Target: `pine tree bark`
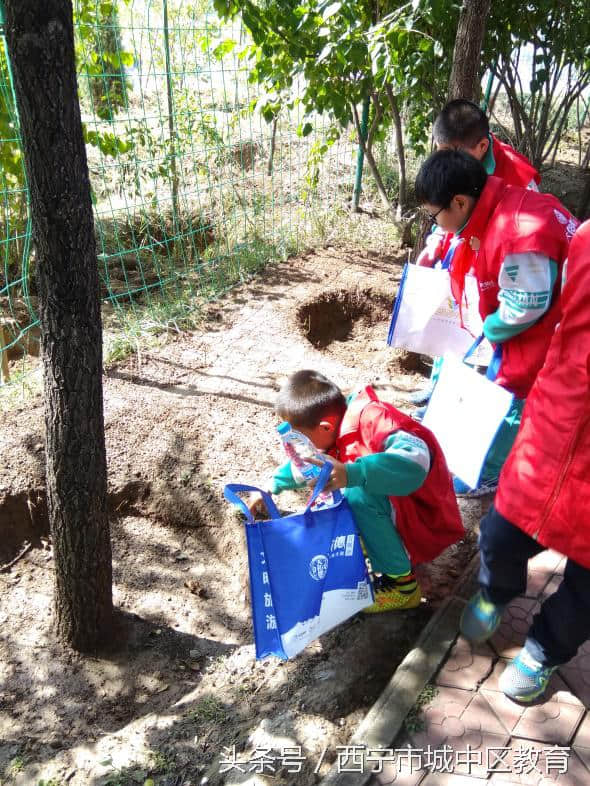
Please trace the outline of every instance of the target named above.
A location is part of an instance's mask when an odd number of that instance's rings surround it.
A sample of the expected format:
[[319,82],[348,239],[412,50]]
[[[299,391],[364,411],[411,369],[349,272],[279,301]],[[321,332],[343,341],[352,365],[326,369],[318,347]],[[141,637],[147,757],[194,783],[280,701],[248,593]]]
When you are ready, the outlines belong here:
[[57,634],[63,642],[80,651],[91,651],[107,637],[113,618],[111,550],[106,501],[106,471],[102,387],[102,337],[98,275],[89,178],[76,83],[71,0],[4,0],[8,53],[12,63],[30,193],[39,287],[42,359],[44,373],[48,504],[55,559],[54,605]]
[[479,70],[481,53],[485,30],[485,23],[490,7],[491,0],[463,0],[455,42],[452,67],[448,93],[448,100],[463,98],[477,102],[479,97]]

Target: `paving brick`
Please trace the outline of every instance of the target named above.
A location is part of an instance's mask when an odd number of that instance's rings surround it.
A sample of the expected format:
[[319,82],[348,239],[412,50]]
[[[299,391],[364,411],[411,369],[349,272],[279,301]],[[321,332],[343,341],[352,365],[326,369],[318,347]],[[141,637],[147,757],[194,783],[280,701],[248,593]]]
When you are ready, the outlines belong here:
[[[561,786],[586,786],[590,781],[590,773],[578,757],[573,752],[566,752],[565,758],[547,758],[546,752],[551,751],[552,747],[514,737],[509,744],[511,749],[501,766],[504,772],[494,772],[489,781],[490,786],[500,786],[507,784],[521,786],[552,786],[557,783]],[[560,771],[562,762],[567,768],[566,772]],[[539,758],[534,758],[534,751]]]
[[520,737],[543,742],[549,744],[554,744],[565,746],[569,744],[585,711],[581,705],[576,706],[570,703],[561,702],[554,697],[538,705],[527,708],[518,721],[514,728],[514,733]]
[[482,688],[480,691],[490,705],[492,709],[503,725],[507,732],[511,733],[525,711],[525,707],[517,704],[509,699],[502,693],[498,691],[493,691]]
[[[466,691],[458,691],[454,689],[444,689],[445,693],[437,709],[433,709],[429,715],[425,715],[426,726],[424,731],[409,734],[415,748],[426,750],[430,747],[441,750],[444,745],[453,751],[454,770],[465,775],[476,775],[480,778],[487,778],[487,766],[486,751],[488,747],[506,746],[509,739],[509,733],[494,713],[483,695]],[[471,701],[465,706],[460,702],[468,695]],[[426,769],[432,769],[432,760],[425,762]],[[439,769],[438,774],[444,774],[444,770]]]
[[493,775],[488,782],[490,784],[494,783],[494,786],[520,786],[520,784],[516,781],[505,779],[511,777],[508,775]]
[[590,706],[590,648],[587,641],[580,649],[574,659],[559,668],[559,673],[572,690],[588,709]]
[[529,598],[517,598],[505,609],[500,626],[490,641],[491,646],[498,655],[505,658],[511,658],[516,656],[523,645],[534,614],[539,608],[538,602]]
[[427,774],[426,770],[416,770],[410,771],[409,766],[404,766],[403,761],[395,761],[383,762],[382,771],[374,774],[369,781],[368,786],[388,786],[393,783],[396,786],[418,786]]
[[495,654],[486,644],[475,646],[460,637],[455,644],[443,666],[437,676],[435,681],[437,685],[468,689],[475,689],[486,677],[492,670]]
[[590,748],[582,747],[578,747],[574,743],[573,750],[580,759],[585,766],[590,770]]
[[583,721],[580,725],[573,740],[572,745],[590,749],[590,715],[587,713]]
[[583,703],[570,689],[557,671],[551,678],[547,689],[544,696],[545,700],[549,700],[554,699],[563,703],[573,704],[574,706],[584,707]]
[[481,786],[486,782],[474,776],[468,776],[445,773],[432,773],[422,782],[421,786]]
[[461,716],[461,720],[467,730],[483,730],[493,734],[504,735],[507,731],[499,719],[486,699],[481,693],[477,693],[472,700]]
[[499,678],[503,671],[510,661],[507,659],[499,659],[494,665],[492,671],[486,680],[483,682],[481,687],[487,690],[500,691],[498,683]]
[[467,730],[460,738],[447,740],[447,744],[453,748],[454,752],[455,766],[454,771],[459,774],[474,776],[485,780],[489,774],[488,750],[506,747],[509,743],[509,734],[495,734],[485,731]]
[[423,710],[423,716],[426,723],[439,723],[445,718],[450,717],[454,717],[458,718],[473,698],[474,692],[469,690],[441,686],[433,700]]

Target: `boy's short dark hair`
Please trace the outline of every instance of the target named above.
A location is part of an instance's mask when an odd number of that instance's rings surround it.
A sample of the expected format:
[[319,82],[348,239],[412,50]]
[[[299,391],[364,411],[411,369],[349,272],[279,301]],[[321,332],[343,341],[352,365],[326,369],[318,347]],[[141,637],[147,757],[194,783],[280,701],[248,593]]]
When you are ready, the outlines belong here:
[[329,414],[343,415],[346,408],[346,400],[341,390],[332,382],[322,374],[313,370],[300,370],[291,375],[280,390],[275,408],[277,413],[282,419],[288,421],[294,429],[298,427],[313,428],[319,424],[323,417]]
[[428,204],[444,208],[448,208],[454,196],[460,194],[470,196],[478,199],[482,192],[487,180],[487,174],[482,164],[476,159],[464,151],[442,150],[433,153],[422,165],[418,173],[415,183],[415,191],[418,204]]
[[466,147],[472,148],[482,139],[489,135],[489,122],[487,117],[478,105],[465,99],[455,99],[445,105],[434,122],[433,131],[434,140],[437,145],[444,144],[460,143]]

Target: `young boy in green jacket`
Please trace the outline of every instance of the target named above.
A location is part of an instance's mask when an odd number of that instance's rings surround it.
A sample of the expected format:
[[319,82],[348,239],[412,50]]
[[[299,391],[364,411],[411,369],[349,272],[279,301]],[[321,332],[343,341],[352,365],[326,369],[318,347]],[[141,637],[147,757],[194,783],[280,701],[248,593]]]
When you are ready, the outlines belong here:
[[[372,388],[367,387],[346,399],[340,389],[323,375],[313,370],[302,370],[291,375],[279,393],[276,409],[278,416],[309,438],[334,466],[326,490],[341,489],[352,510],[373,570],[381,575],[375,582],[375,603],[364,611],[368,613],[414,608],[421,602],[421,593],[411,566],[432,559],[464,534],[448,469],[440,448],[430,431],[389,404],[378,399]],[[273,495],[305,485],[302,477],[291,462],[285,462],[273,475],[269,490]],[[250,502],[250,510],[260,511],[260,499],[256,498]]]

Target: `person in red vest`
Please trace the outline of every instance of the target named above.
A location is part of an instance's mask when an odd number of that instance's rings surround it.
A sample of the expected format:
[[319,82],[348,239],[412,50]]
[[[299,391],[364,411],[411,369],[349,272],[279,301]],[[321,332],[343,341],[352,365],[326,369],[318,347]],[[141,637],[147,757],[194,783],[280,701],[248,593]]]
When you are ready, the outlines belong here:
[[586,221],[576,232],[570,246],[568,260],[564,268],[560,320],[552,337],[545,362],[534,383],[527,400],[519,433],[501,474],[495,503],[481,523],[480,532],[481,567],[479,576],[480,590],[471,600],[463,613],[460,630],[472,641],[485,641],[499,625],[504,607],[527,588],[527,560],[547,548],[554,549],[567,557],[563,578],[557,590],[544,600],[529,629],[524,648],[506,668],[500,678],[500,688],[508,697],[528,703],[542,695],[555,668],[573,659],[579,647],[590,637],[590,528],[587,523],[590,506],[590,312],[587,301],[590,288],[590,221]]
[[[334,464],[326,490],[342,489],[351,507],[373,571],[382,575],[374,581],[375,602],[363,611],[368,613],[415,608],[421,601],[421,591],[413,572],[413,566],[433,559],[464,535],[450,474],[438,442],[429,430],[388,403],[380,401],[371,386],[365,387],[346,400],[341,390],[321,373],[311,370],[300,370],[290,376],[279,392],[276,408],[277,414],[304,435]],[[304,485],[303,478],[290,461],[274,472],[269,491],[274,494]],[[254,497],[248,505],[254,514],[260,510],[260,497]]]
[[464,151],[445,150],[433,153],[422,166],[416,178],[416,198],[435,223],[446,232],[451,232],[459,241],[449,270],[453,295],[459,304],[462,300],[466,273],[472,271],[477,279],[480,298],[479,305],[484,334],[489,341],[502,349],[497,381],[521,399],[526,397],[544,361],[549,342],[559,318],[559,279],[570,241],[579,223],[556,197],[513,186],[494,176],[488,176],[482,164]]
[[438,150],[450,149],[464,150],[482,163],[487,173],[500,178],[508,184],[519,186],[537,191],[541,179],[538,172],[526,157],[498,139],[490,132],[488,118],[478,105],[465,99],[456,99],[447,103],[436,118],[433,128],[433,139]]
[[519,425],[523,404],[544,361],[551,338],[560,317],[559,286],[562,265],[567,256],[569,243],[579,223],[555,197],[510,185],[499,178],[488,176],[482,164],[464,151],[445,150],[433,153],[421,167],[415,183],[417,200],[438,226],[454,235],[458,243],[449,271],[453,296],[457,303],[462,303],[466,273],[472,272],[478,278],[479,306],[485,336],[495,347],[495,381],[515,395],[514,403],[490,450],[483,469],[482,484],[493,484],[513,443]]
[[[445,105],[434,122],[433,131],[434,142],[438,150],[452,149],[465,151],[482,163],[488,175],[493,175],[502,179],[508,184],[524,187],[536,191],[540,182],[540,175],[527,158],[496,138],[490,131],[488,118],[478,105],[466,99],[455,99]],[[452,233],[446,233],[436,226],[426,240],[425,247],[416,260],[417,264],[421,266],[449,268],[455,249]],[[410,396],[410,401],[415,404],[427,404],[440,371],[441,359],[435,358],[430,382],[426,387]],[[419,410],[415,415],[420,417],[426,410]]]
[[[433,128],[434,144],[438,150],[463,150],[481,162],[488,174],[500,178],[510,185],[520,186],[537,191],[541,179],[539,173],[526,157],[498,139],[490,131],[488,118],[481,108],[473,102],[465,99],[455,99],[445,105],[435,120]],[[443,263],[449,251],[452,234],[436,231],[430,234],[426,246],[417,259],[417,264],[425,266],[434,266],[437,262]]]

